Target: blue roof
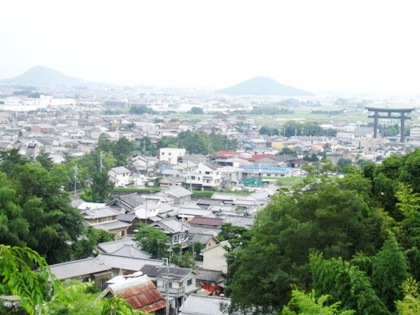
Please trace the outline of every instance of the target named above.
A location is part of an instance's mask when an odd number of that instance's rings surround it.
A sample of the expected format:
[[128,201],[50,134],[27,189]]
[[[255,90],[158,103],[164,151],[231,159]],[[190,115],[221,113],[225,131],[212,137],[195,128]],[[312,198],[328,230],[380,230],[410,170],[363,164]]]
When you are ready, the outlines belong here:
[[274,173],[272,174],[279,173],[286,173],[291,172],[291,168],[289,167],[268,166],[257,166],[254,165],[250,166],[241,166],[242,169],[249,171],[269,173]]

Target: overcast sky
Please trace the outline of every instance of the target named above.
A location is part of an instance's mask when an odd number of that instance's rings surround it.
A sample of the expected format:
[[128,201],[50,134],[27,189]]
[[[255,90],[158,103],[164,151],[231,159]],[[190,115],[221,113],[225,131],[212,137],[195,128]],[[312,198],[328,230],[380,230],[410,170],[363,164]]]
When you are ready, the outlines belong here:
[[226,87],[257,76],[268,76],[283,84],[313,91],[398,92],[418,92],[420,85],[420,22],[418,1],[383,1],[295,0],[286,1],[182,0],[84,1],[2,0],[0,4],[0,79],[16,76],[37,65],[47,66],[69,75],[87,80],[126,84],[155,84],[175,86],[217,88]]

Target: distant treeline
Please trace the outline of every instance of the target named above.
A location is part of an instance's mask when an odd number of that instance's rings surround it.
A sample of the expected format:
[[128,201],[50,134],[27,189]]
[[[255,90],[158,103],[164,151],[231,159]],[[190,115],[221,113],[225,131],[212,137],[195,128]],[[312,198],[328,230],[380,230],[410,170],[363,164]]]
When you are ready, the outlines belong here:
[[261,127],[259,131],[260,134],[272,135],[289,137],[294,136],[326,136],[333,137],[337,135],[337,131],[333,129],[325,129],[320,126],[315,122],[308,122],[302,123],[294,121],[287,121],[283,126],[279,128],[275,128],[266,126]]

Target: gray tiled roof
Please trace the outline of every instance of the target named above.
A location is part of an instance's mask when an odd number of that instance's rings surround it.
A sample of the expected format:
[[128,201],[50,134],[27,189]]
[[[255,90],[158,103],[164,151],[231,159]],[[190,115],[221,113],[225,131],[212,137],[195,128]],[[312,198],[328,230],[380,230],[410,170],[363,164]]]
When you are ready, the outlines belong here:
[[191,196],[192,194],[192,192],[180,186],[171,186],[164,190],[164,193],[180,198],[182,197]]
[[106,222],[99,224],[94,225],[93,227],[100,229],[103,229],[109,231],[117,229],[126,228],[127,228],[132,225],[130,224],[125,222],[119,221],[113,221],[109,222]]
[[111,253],[116,251],[122,247],[126,244],[136,247],[136,242],[130,237],[125,237],[118,240],[111,241],[98,244],[98,249],[101,251],[105,253]]
[[[160,278],[166,275],[167,271],[168,270],[166,266],[162,266],[158,268],[157,269],[155,265],[149,265],[145,264],[141,270],[143,273],[153,278]],[[185,268],[175,267],[169,266],[169,273],[168,271],[169,277],[170,277],[174,280],[176,280],[180,281],[180,280],[184,279],[193,272],[195,272],[193,270],[189,268]]]
[[116,216],[118,213],[109,207],[104,207],[102,208],[96,209],[92,209],[82,210],[83,215],[85,219],[89,220],[90,219],[94,219],[107,217]]
[[254,223],[254,218],[249,216],[227,216],[226,218],[225,216],[223,223],[230,223],[234,226],[246,227],[247,228],[251,227]]
[[118,166],[120,167],[115,167],[110,170],[118,174],[130,173],[131,171],[127,169],[127,168],[123,166]]
[[216,283],[221,282],[225,280],[225,276],[224,278],[223,275],[222,271],[206,269],[204,269],[200,268],[196,270],[197,274],[197,281],[201,281],[212,282]]
[[72,261],[60,264],[50,265],[50,269],[53,274],[60,280],[75,278],[89,275],[102,272],[111,270],[112,268],[103,262],[99,261],[94,258],[87,258],[79,260],[75,261]]
[[156,266],[165,264],[162,260],[148,259],[138,258],[132,257],[118,256],[111,254],[99,254],[96,259],[101,262],[115,269],[119,269],[135,271],[140,271],[143,267],[143,266],[147,264]]
[[152,256],[142,251],[135,246],[127,244],[123,244],[123,247],[111,253],[114,255],[119,256],[130,257],[146,259],[152,258],[150,257]]

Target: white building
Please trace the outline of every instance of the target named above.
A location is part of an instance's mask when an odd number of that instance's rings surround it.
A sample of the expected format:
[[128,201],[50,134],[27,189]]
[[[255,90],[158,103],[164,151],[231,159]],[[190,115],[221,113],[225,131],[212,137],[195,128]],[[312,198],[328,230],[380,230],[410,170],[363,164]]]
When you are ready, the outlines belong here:
[[176,148],[160,148],[158,151],[158,160],[161,161],[165,161],[170,163],[173,165],[178,164],[179,160],[183,157],[184,157],[186,153],[186,149]]
[[133,183],[133,179],[132,174],[130,170],[122,166],[118,167],[114,167],[108,171],[108,175],[111,181],[114,182],[115,186],[120,187],[124,187],[128,185]]
[[204,189],[207,188],[217,188],[221,187],[222,183],[222,175],[219,169],[207,163],[199,163],[197,167],[194,171],[188,172],[186,178],[186,184]]

